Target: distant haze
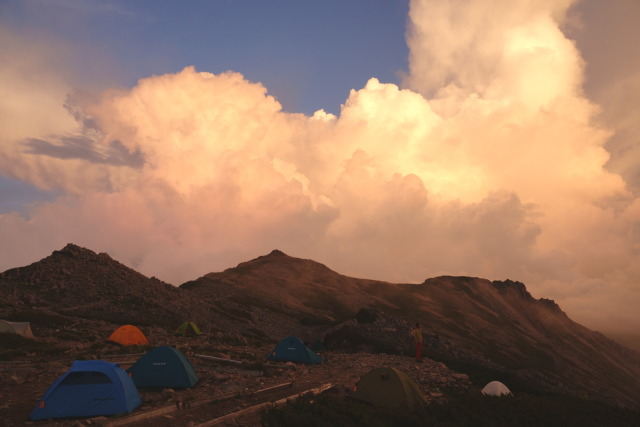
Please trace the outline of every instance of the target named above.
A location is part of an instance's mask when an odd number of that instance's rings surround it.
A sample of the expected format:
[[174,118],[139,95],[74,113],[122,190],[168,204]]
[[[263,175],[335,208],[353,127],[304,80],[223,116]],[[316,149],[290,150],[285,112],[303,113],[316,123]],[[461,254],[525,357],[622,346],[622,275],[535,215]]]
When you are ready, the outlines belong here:
[[[632,0],[621,1],[604,15],[594,1],[546,0],[481,1],[411,0],[406,35],[409,52],[407,70],[394,84],[373,78],[346,94],[339,114],[318,111],[311,115],[285,111],[267,87],[243,76],[243,69],[213,74],[185,63],[181,71],[143,77],[132,87],[114,87],[98,91],[80,90],[71,83],[70,53],[55,40],[35,41],[15,30],[0,27],[4,51],[0,67],[0,174],[43,191],[47,199],[0,215],[0,271],[33,262],[71,242],[113,257],[143,273],[177,285],[212,271],[218,271],[278,248],[291,256],[314,259],[345,275],[414,284],[436,275],[462,275],[522,281],[535,297],[553,298],[575,320],[598,330],[635,331],[640,325],[640,201],[637,183],[640,72],[637,38],[611,33],[628,53],[612,57],[618,74],[607,76],[597,57],[609,52],[590,39],[589,24],[599,18],[609,25],[620,17],[639,16],[640,6]],[[580,49],[593,55],[591,65]]]

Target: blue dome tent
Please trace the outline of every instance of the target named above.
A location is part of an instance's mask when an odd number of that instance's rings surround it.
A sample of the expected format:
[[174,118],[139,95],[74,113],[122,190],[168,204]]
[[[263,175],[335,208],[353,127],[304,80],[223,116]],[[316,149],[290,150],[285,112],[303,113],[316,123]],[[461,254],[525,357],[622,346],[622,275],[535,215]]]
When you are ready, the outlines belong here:
[[30,417],[32,421],[51,418],[88,417],[129,413],[142,404],[140,396],[131,378],[116,364],[98,360],[75,361],[70,369],[53,383],[38,402]]

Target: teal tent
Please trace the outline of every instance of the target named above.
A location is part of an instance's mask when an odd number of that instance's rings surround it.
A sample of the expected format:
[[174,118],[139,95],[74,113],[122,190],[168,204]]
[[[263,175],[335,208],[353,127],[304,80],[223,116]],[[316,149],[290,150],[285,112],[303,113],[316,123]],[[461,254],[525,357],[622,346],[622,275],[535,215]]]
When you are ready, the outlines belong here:
[[272,352],[267,357],[268,360],[284,361],[300,362],[309,364],[322,363],[323,359],[311,350],[298,338],[291,336],[284,339],[277,344]]
[[160,346],[151,350],[137,361],[132,367],[127,370],[136,386],[140,387],[189,388],[194,386],[198,381],[198,377],[193,367],[184,354],[175,348],[168,346]]
[[134,384],[125,371],[116,364],[98,360],[75,361],[70,369],[53,383],[38,402],[30,417],[32,421],[52,418],[89,417],[129,413],[142,404],[140,396]]

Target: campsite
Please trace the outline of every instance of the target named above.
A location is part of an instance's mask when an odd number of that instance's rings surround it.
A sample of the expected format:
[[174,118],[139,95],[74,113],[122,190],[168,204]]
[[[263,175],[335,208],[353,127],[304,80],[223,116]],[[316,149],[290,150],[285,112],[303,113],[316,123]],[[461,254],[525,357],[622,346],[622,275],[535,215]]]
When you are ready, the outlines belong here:
[[[176,287],[145,276],[108,257],[71,244],[40,261],[0,273],[0,289],[6,297],[0,304],[0,318],[17,327],[0,333],[0,368],[4,379],[0,384],[0,419],[6,425],[146,425],[189,426],[222,424],[261,425],[263,417],[272,425],[423,425],[425,419],[449,425],[480,425],[490,418],[493,425],[566,425],[637,425],[640,418],[635,384],[638,354],[572,322],[553,301],[533,299],[521,282],[491,282],[481,279],[443,277],[412,287],[345,277],[318,263],[289,256],[278,251]],[[417,319],[424,328],[424,345],[421,364],[412,356],[411,326]],[[124,406],[93,409],[88,412],[58,412],[70,403],[92,408],[115,398],[124,399]],[[411,310],[416,298],[429,298],[429,311]],[[107,394],[118,381],[124,384],[114,396]],[[131,386],[124,385],[129,379],[136,387],[139,403]]]
[[[331,393],[346,396],[361,376],[383,364],[390,364],[410,373],[414,380],[431,390],[424,399],[436,402],[443,398],[443,389],[462,391],[469,389],[470,383],[466,375],[453,372],[440,363],[429,360],[417,367],[410,357],[394,355],[327,353],[322,363],[293,362],[284,360],[270,361],[268,357],[278,345],[256,346],[234,343],[224,344],[207,333],[185,337],[156,328],[148,328],[145,335],[154,345],[119,345],[108,340],[109,334],[105,330],[103,342],[94,342],[89,348],[94,354],[84,353],[85,357],[99,357],[109,362],[90,361],[83,363],[111,365],[116,364],[131,374],[131,378],[135,383],[140,378],[140,401],[129,416],[151,413],[164,408],[164,412],[160,415],[134,421],[132,425],[185,425],[202,422],[261,403],[258,391],[273,388],[273,392],[263,394],[272,401],[330,384]],[[0,365],[8,379],[0,390],[5,402],[0,413],[6,425],[20,425],[27,421],[31,412],[38,412],[38,402],[50,385],[62,378],[74,363],[72,359],[60,359],[64,352],[43,360],[43,355],[28,354],[18,363],[4,362]],[[190,382],[185,383],[180,379],[164,384],[145,383],[144,370],[159,368],[158,361],[168,359],[164,353],[168,353],[179,362],[193,367]],[[108,425],[113,421],[126,422],[126,413],[116,417],[95,414],[47,420],[51,413],[36,417],[36,425],[73,425],[81,420]],[[67,348],[67,355],[80,343],[70,341],[56,342]],[[246,422],[261,424],[259,412]],[[150,378],[156,379],[167,376],[151,372]],[[71,398],[74,404],[78,398]]]
[[[259,345],[205,332],[199,335],[181,336],[174,331],[151,327],[141,328],[150,344],[145,345],[119,345],[108,340],[112,326],[91,323],[91,328],[105,330],[92,343],[70,340],[71,334],[35,329],[41,343],[48,332],[54,336],[60,352],[47,356],[45,351],[35,351],[22,355],[20,361],[0,363],[5,378],[0,387],[3,404],[0,408],[0,415],[5,425],[76,425],[195,426],[221,418],[219,425],[261,425],[265,411],[270,411],[273,421],[282,418],[274,402],[289,400],[282,410],[284,414],[293,412],[292,419],[309,412],[309,405],[339,414],[343,411],[359,410],[362,423],[355,422],[347,425],[394,425],[394,416],[412,425],[411,411],[430,411],[438,416],[450,405],[459,416],[469,416],[459,405],[462,398],[471,412],[478,410],[469,404],[490,406],[479,413],[491,412],[491,406],[510,405],[520,411],[522,416],[532,416],[521,408],[528,408],[528,400],[540,403],[541,396],[526,390],[522,383],[507,377],[518,392],[513,396],[502,398],[504,404],[482,394],[481,388],[487,372],[471,375],[451,369],[444,363],[428,358],[419,363],[406,354],[396,354],[332,351],[323,351],[321,364],[298,361],[273,360],[269,358],[281,343]],[[151,370],[166,367],[167,355],[176,361],[176,365],[193,367],[193,371],[185,373],[186,369],[168,376],[151,373],[152,378],[170,378],[167,384],[146,384],[142,381],[138,387],[140,402],[129,414],[68,417],[28,421],[30,414],[37,411],[38,402],[50,385],[72,367],[74,358],[103,359],[105,365],[117,364],[136,381],[139,371]],[[634,412],[613,409],[619,426],[634,419]],[[298,394],[322,389],[321,396],[307,397]],[[608,407],[588,404],[604,414]],[[285,337],[282,343],[300,341]],[[552,400],[542,400],[542,404],[555,405]],[[379,410],[381,419],[372,422]],[[21,343],[28,339],[15,335]],[[280,421],[282,425],[297,425]],[[319,422],[313,425],[330,425]]]

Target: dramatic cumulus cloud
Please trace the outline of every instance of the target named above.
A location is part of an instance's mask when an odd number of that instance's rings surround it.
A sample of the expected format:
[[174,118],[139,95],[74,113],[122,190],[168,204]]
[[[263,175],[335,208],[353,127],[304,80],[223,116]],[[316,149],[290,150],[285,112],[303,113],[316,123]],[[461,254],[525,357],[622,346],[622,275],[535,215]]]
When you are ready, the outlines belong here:
[[582,0],[579,4],[581,8],[574,13],[578,25],[573,26],[571,33],[576,39],[586,61],[588,78],[585,83],[585,93],[603,108],[600,118],[615,132],[607,142],[606,146],[611,155],[608,168],[621,174],[632,188],[637,191],[640,187],[640,171],[637,159],[640,154],[640,104],[637,100],[640,96],[640,47],[638,43],[637,18],[640,14],[640,2],[633,0],[619,0],[615,2],[601,2],[597,0]]
[[[7,95],[32,108],[20,109],[1,99],[0,168],[3,174],[65,194],[54,202],[39,204],[26,215],[11,213],[0,216],[0,270],[33,261],[70,241],[108,254],[144,273],[178,284],[278,248],[294,256],[315,259],[346,275],[414,283],[442,273],[524,281],[536,297],[555,298],[573,318],[598,328],[611,328],[620,323],[640,326],[635,310],[640,299],[637,287],[640,203],[621,176],[606,169],[610,156],[605,148],[612,132],[598,123],[599,108],[583,95],[585,64],[575,44],[562,31],[572,1],[431,1],[411,1],[407,40],[412,54],[402,88],[371,78],[364,88],[350,91],[338,117],[318,110],[313,116],[285,113],[266,88],[233,71],[217,75],[187,67],[178,73],[144,78],[132,89],[115,89],[92,95],[72,92],[50,67],[43,85],[28,86],[20,63],[0,65],[3,80],[14,82]],[[27,51],[23,56],[46,62],[46,53]]]

